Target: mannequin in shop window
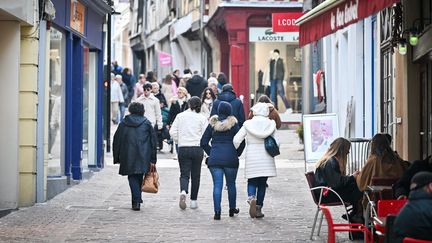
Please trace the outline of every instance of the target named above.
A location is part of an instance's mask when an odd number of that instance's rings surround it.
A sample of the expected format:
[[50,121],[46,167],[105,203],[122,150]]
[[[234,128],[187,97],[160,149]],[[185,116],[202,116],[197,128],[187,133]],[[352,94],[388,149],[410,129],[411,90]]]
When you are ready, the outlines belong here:
[[285,95],[285,91],[283,83],[284,78],[285,74],[285,66],[284,62],[282,58],[280,58],[280,53],[278,49],[274,49],[269,63],[270,89],[270,96],[272,101],[276,104],[278,94],[281,98],[284,104],[286,109],[286,113],[292,113],[292,110],[286,96]]

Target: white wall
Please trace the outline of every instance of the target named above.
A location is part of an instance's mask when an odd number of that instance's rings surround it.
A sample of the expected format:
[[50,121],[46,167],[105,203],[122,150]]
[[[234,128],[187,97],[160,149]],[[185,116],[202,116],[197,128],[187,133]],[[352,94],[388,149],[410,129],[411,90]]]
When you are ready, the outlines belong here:
[[19,149],[18,132],[19,93],[20,43],[20,26],[19,22],[11,21],[0,21],[0,28],[3,34],[0,35],[0,45],[3,49],[0,53],[0,72],[2,76],[1,82],[3,82],[0,92],[0,110],[2,114],[0,117],[0,152],[1,156],[0,161],[0,209],[6,209],[17,208],[19,191],[18,160]]
[[[337,113],[339,120],[339,130],[341,136],[354,137],[370,137],[372,124],[370,111],[372,95],[370,82],[371,72],[371,62],[373,62],[370,51],[370,34],[363,37],[363,22],[361,21],[324,38],[324,45],[323,60],[330,60],[330,63],[322,63],[325,69],[326,75],[328,102],[328,113]],[[348,104],[353,99],[351,121],[350,125],[347,119],[347,112]],[[366,32],[370,32],[370,19],[366,24]],[[362,110],[365,105],[365,111]],[[363,98],[363,91],[365,95]]]

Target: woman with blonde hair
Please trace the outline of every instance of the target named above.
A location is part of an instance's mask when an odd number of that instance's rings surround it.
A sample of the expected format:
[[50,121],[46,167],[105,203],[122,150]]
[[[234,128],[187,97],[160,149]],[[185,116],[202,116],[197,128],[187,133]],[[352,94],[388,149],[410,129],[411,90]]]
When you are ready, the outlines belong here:
[[[358,170],[351,175],[346,175],[347,158],[350,150],[351,144],[347,139],[340,137],[332,142],[323,156],[316,162],[315,181],[314,186],[323,186],[330,187],[338,193],[345,202],[349,202],[353,207],[352,211],[349,215],[350,219],[359,220],[361,217],[361,212],[359,204],[363,194],[358,189],[355,178],[359,175]],[[334,194],[330,192],[325,196],[323,196],[322,201],[324,203],[339,202],[339,198]],[[317,189],[315,193],[320,193]]]

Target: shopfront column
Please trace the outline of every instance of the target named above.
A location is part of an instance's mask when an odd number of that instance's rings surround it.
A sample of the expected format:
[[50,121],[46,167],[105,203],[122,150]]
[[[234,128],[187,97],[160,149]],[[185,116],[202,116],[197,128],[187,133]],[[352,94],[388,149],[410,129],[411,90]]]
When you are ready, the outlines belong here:
[[72,175],[72,179],[77,180],[82,179],[81,156],[82,150],[83,126],[82,122],[83,116],[83,95],[82,91],[83,85],[83,46],[82,39],[73,35],[69,32],[67,40],[67,54],[66,101],[66,134],[65,138],[66,142],[65,147],[65,175],[68,176]]

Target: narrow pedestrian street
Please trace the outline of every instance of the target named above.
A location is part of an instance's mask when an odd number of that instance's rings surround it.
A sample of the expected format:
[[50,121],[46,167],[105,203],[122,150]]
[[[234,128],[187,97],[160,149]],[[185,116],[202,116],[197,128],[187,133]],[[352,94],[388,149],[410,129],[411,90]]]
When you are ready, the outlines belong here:
[[[315,208],[304,177],[304,168],[303,151],[294,130],[281,130],[279,136],[283,143],[281,147],[282,154],[277,159],[278,177],[269,179],[269,186],[263,211],[266,216],[262,219],[251,219],[248,214],[248,205],[246,201],[246,181],[243,176],[244,169],[243,162],[237,180],[237,203],[241,213],[235,218],[228,217],[227,193],[223,192],[222,217],[220,221],[213,220],[212,186],[211,176],[204,164],[202,168],[201,185],[198,200],[199,209],[193,210],[189,208],[183,211],[178,207],[178,163],[168,151],[159,153],[158,167],[160,176],[160,191],[156,194],[144,194],[141,211],[131,211],[130,194],[127,178],[118,175],[118,165],[113,165],[111,154],[106,154],[107,166],[99,172],[95,172],[93,176],[68,189],[51,200],[28,208],[21,208],[0,219],[0,242],[139,242],[176,242],[183,241],[202,242],[206,241],[219,242],[266,242],[270,241],[287,242],[308,242]],[[315,242],[322,242],[326,240],[326,226],[323,224],[323,237],[315,237]],[[339,234],[339,240],[348,240],[347,234]]]

